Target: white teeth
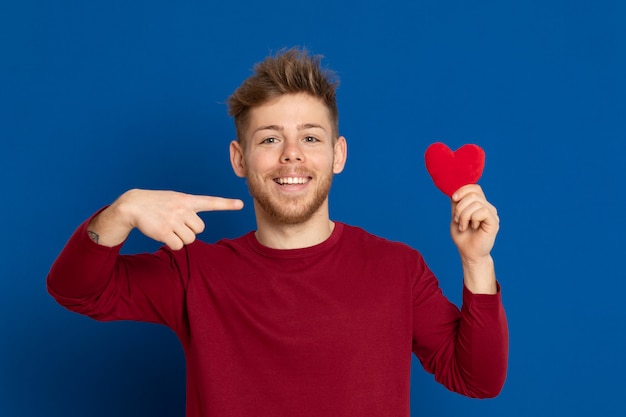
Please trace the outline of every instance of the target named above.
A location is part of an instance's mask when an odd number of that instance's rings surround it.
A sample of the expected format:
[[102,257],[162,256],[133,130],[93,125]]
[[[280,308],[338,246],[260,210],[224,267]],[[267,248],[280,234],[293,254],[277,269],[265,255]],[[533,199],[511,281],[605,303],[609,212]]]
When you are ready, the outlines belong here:
[[275,181],[282,185],[287,184],[304,184],[308,182],[308,178],[300,177],[287,177],[283,178],[279,178]]

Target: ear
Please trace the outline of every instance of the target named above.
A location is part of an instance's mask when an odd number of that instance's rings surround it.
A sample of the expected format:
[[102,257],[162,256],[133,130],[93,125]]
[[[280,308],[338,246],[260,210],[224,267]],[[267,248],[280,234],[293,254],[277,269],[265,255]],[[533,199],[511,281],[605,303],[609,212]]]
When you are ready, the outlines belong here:
[[333,173],[338,174],[342,172],[344,168],[346,162],[347,156],[347,145],[345,137],[341,136],[335,141],[334,147],[334,152]]
[[243,178],[246,176],[245,162],[243,152],[240,143],[235,140],[231,142],[229,150],[230,150],[230,159],[232,167],[234,172],[238,177]]

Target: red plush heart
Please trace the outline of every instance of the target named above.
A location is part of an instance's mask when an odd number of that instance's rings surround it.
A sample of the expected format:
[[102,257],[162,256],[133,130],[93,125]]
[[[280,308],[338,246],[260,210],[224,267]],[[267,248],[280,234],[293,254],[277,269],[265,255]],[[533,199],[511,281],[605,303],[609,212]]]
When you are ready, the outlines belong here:
[[481,176],[484,168],[485,154],[482,148],[477,145],[471,144],[464,145],[454,152],[443,143],[437,142],[429,146],[425,153],[425,161],[427,170],[431,176],[435,184],[442,192],[448,196],[452,196],[454,192],[463,186],[469,184],[475,184]]

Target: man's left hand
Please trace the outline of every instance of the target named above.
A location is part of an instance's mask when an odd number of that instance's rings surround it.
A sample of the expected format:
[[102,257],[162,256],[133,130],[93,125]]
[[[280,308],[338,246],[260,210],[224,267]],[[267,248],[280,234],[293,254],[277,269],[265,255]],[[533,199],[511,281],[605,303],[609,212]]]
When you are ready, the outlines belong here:
[[488,202],[481,187],[476,184],[471,184],[462,187],[451,196],[452,208],[451,235],[464,263],[476,263],[490,257],[490,253],[494,245],[499,228],[499,219],[496,208]]

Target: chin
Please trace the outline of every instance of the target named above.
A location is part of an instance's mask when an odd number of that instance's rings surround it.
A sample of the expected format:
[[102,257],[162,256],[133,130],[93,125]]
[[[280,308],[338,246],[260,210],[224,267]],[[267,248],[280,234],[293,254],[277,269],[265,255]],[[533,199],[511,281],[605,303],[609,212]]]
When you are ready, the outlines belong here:
[[278,206],[273,205],[267,206],[260,202],[260,204],[267,217],[278,223],[289,225],[294,225],[306,223],[308,221],[319,211],[321,204],[305,207],[297,207],[290,209],[284,205]]
[[248,185],[249,191],[255,202],[255,209],[261,211],[267,219],[279,224],[292,225],[302,224],[308,221],[320,212],[327,203],[329,193],[332,180],[332,175],[330,175],[321,182],[321,187],[312,190],[307,194],[299,196],[291,196],[277,195],[271,191],[261,186],[261,184],[248,177]]

